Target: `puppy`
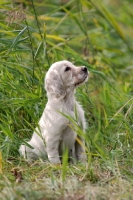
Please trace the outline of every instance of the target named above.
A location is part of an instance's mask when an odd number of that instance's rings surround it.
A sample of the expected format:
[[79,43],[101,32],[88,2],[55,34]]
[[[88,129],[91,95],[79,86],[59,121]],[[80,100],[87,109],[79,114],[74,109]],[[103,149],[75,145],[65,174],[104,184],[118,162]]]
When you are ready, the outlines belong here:
[[[74,92],[75,94],[75,89],[83,83],[87,81],[89,72],[85,66],[77,67],[68,61],[64,60],[64,61],[55,62],[50,68],[47,73],[45,79],[45,88],[47,92],[48,101],[38,124],[38,126],[35,130],[31,139],[28,143],[30,145],[21,145],[19,150],[22,156],[29,161],[47,156],[49,160],[52,164],[61,164],[61,158],[63,154],[64,149],[67,148],[72,160],[82,161],[81,162],[86,160],[86,157],[84,145],[84,139],[78,136],[74,128],[71,128],[72,124],[71,120],[67,117],[63,116],[65,115],[69,116],[78,121],[76,122],[83,129],[84,133],[86,128],[86,123],[83,109],[79,103],[75,99]],[[75,109],[76,111],[76,117],[75,114]]]

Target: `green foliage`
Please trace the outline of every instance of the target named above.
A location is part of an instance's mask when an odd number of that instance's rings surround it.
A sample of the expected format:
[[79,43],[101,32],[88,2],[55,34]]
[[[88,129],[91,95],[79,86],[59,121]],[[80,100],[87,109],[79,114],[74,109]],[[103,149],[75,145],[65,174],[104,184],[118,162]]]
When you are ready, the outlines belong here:
[[[96,194],[93,199],[101,199],[101,194],[103,199],[110,199],[108,195],[114,195],[114,199],[128,199],[132,198],[131,192],[133,163],[132,159],[133,153],[132,149],[133,143],[133,63],[132,55],[133,51],[133,28],[132,1],[102,1],[86,0],[56,1],[50,0],[30,1],[26,0],[21,4],[19,2],[1,1],[0,4],[1,13],[0,20],[0,55],[1,59],[0,66],[0,150],[3,156],[3,175],[1,175],[0,188],[2,191],[0,199],[23,199],[39,199],[47,193],[42,192],[43,185],[37,181],[40,180],[47,186],[46,191],[50,188],[55,189],[54,198],[63,195],[70,197],[69,190],[72,192],[71,199],[79,199],[74,195],[75,190],[80,197],[80,185],[84,186],[89,182],[97,184],[96,189],[91,188]],[[85,137],[88,160],[87,166],[79,164],[68,167],[68,158],[67,151],[64,153],[62,166],[53,169],[48,163],[31,164],[29,169],[24,161],[20,159],[18,151],[19,145],[30,138],[44,109],[47,99],[44,87],[44,78],[47,70],[53,62],[65,59],[69,60],[78,65],[83,65],[87,67],[90,72],[90,78],[86,85],[78,88],[76,94],[78,101],[82,104],[85,111],[88,127]],[[14,167],[18,167],[22,168],[22,172],[25,180],[30,183],[27,187],[23,181],[25,192],[21,192],[21,186],[12,185],[14,181],[13,177],[9,171]],[[104,183],[109,183],[113,192],[106,187],[104,188]],[[92,193],[87,189],[85,192],[89,198]],[[77,133],[83,135],[81,130],[77,125]],[[5,196],[5,192],[10,191],[9,198]],[[113,189],[114,185],[119,188],[119,191]],[[124,184],[127,192],[122,189]],[[36,187],[38,192],[34,192]]]

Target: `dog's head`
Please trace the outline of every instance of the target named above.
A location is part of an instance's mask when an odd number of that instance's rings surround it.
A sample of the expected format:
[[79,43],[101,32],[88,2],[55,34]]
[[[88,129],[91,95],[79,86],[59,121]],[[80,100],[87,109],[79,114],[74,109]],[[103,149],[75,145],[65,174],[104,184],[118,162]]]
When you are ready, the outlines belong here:
[[80,85],[88,80],[88,75],[89,73],[86,67],[85,66],[77,67],[70,62],[65,60],[64,61],[60,61],[53,64],[48,71],[45,78],[45,88],[47,92],[47,94],[54,97],[59,98],[63,97],[69,93],[74,91],[74,89]]

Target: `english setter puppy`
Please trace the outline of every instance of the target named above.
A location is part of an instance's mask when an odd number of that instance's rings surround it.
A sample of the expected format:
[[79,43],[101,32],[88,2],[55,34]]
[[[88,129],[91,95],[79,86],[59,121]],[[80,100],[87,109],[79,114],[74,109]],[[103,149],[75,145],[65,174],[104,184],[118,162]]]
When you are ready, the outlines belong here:
[[68,61],[64,60],[64,61],[55,62],[49,69],[46,75],[45,80],[45,88],[47,92],[48,101],[39,122],[38,126],[35,130],[30,141],[28,142],[29,146],[27,145],[21,145],[19,150],[21,155],[29,161],[35,159],[42,158],[47,156],[49,160],[52,164],[61,164],[61,158],[63,154],[64,148],[67,148],[70,156],[71,160],[84,161],[86,160],[85,148],[84,139],[76,133],[75,129],[71,128],[72,122],[68,116],[72,117],[73,119],[77,118],[77,124],[81,126],[84,132],[86,128],[86,123],[82,106],[76,101],[74,95],[76,87],[80,86],[83,83],[87,81],[89,72],[85,66],[77,67]]

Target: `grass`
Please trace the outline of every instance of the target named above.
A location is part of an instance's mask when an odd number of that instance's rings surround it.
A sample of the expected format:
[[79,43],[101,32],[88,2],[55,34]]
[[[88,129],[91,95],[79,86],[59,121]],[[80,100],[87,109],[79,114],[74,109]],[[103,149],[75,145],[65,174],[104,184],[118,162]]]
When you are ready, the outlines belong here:
[[[0,199],[34,199],[38,200],[49,199],[73,199],[77,200],[94,199],[98,200],[107,199],[111,200],[116,199],[132,199],[133,187],[133,152],[132,148],[133,144],[133,80],[132,76],[133,68],[133,62],[132,58],[133,48],[133,30],[132,1],[99,1],[89,0],[78,1],[74,0],[57,2],[53,1],[26,1],[21,4],[8,1],[0,1],[1,14],[0,21],[0,54],[1,58],[0,67]],[[88,126],[86,136],[87,155],[88,159],[87,164],[68,165],[67,160],[67,152],[64,153],[63,162],[63,166],[51,166],[48,161],[43,162],[40,160],[31,164],[27,164],[19,155],[18,149],[20,144],[26,141],[30,138],[35,127],[42,113],[47,100],[46,93],[43,87],[45,74],[48,69],[54,61],[67,59],[78,65],[85,65],[88,69],[91,75],[90,79],[86,85],[78,88],[76,96],[83,106],[85,111]]]

